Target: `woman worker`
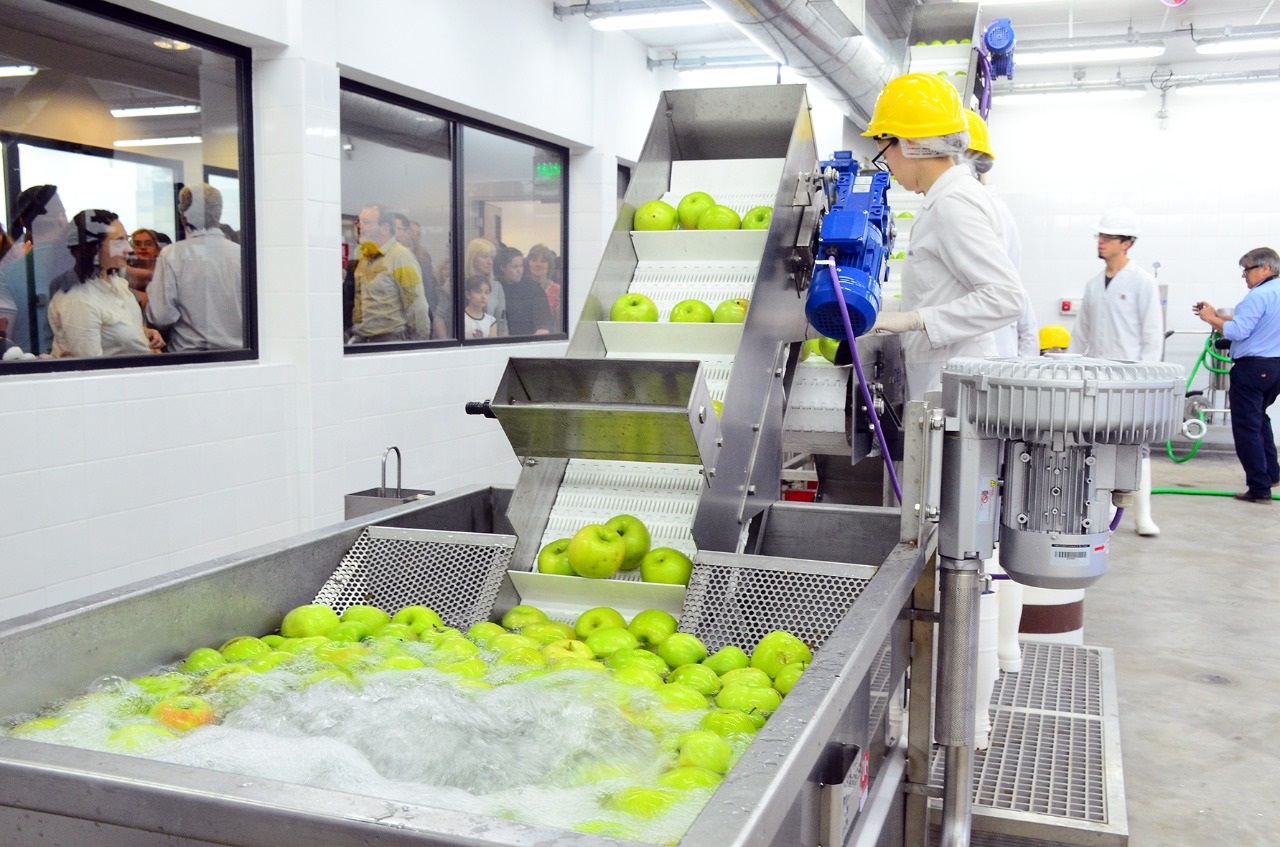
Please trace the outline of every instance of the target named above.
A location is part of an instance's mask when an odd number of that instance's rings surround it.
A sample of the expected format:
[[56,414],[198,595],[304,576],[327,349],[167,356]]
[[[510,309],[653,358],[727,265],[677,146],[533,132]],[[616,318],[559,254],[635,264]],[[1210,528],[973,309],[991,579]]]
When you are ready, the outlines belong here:
[[908,400],[917,400],[941,387],[941,371],[947,360],[957,356],[996,356],[995,331],[1019,319],[1025,302],[1020,278],[1005,249],[1002,222],[985,189],[973,177],[967,164],[958,161],[969,146],[966,119],[958,92],[949,82],[932,74],[912,73],[890,80],[877,99],[866,135],[875,138],[881,147],[872,163],[884,162],[901,186],[925,197],[912,225],[910,249],[903,271],[901,311],[881,311],[872,330],[901,334],[906,367]]

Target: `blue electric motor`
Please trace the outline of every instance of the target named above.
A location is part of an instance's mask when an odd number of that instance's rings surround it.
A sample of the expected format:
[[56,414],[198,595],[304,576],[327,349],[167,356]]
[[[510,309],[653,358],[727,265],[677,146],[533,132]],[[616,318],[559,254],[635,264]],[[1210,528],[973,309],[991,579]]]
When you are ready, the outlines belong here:
[[[820,227],[818,259],[833,258],[855,337],[866,333],[875,322],[881,303],[881,281],[887,277],[886,261],[895,236],[888,201],[889,174],[885,172],[859,174],[850,151],[837,151],[832,159],[820,163],[824,174],[829,168],[835,170],[834,197]],[[839,303],[827,264],[816,264],[806,304],[806,314],[810,324],[824,336],[839,340],[847,339]]]
[[1014,62],[1014,53],[1016,42],[1015,35],[1010,18],[998,18],[990,23],[983,32],[983,43],[989,54],[993,77],[1003,76],[1013,80]]

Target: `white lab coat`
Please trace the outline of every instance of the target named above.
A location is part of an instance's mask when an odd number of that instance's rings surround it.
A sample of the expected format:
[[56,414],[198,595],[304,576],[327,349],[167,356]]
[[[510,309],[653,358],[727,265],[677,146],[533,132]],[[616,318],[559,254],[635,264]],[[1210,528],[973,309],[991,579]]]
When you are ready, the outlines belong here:
[[[997,355],[1001,357],[1039,356],[1038,323],[1024,288],[1024,308],[1019,320],[995,331]],[[1020,277],[1021,246],[1019,231],[1011,211],[992,185],[984,185],[1002,223],[1006,252]]]
[[1158,287],[1154,277],[1131,260],[1112,280],[1109,286],[1104,284],[1105,271],[1087,282],[1079,314],[1072,332],[1070,351],[1092,357],[1137,361],[1161,361],[1164,324]]
[[1023,311],[1025,297],[1018,274],[1005,249],[1001,220],[985,189],[973,177],[967,164],[951,167],[931,186],[915,219],[902,281],[902,310],[919,310],[926,330],[901,336],[907,372],[908,399],[921,400],[926,392],[941,388],[941,371],[947,360],[957,356],[996,356],[994,331],[1015,321]]

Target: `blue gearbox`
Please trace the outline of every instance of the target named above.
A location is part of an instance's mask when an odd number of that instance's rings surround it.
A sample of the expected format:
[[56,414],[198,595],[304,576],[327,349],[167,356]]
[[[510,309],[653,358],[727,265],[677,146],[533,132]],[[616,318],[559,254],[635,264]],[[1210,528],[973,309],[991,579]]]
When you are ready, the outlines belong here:
[[[881,283],[887,276],[887,261],[894,239],[893,220],[887,200],[889,173],[883,172],[860,174],[850,151],[837,151],[832,159],[821,162],[823,173],[828,176],[829,209],[821,222],[818,239],[818,258],[835,260],[836,272],[855,337],[866,333],[875,322],[881,303]],[[806,315],[811,325],[823,335],[834,339],[845,340],[847,335],[828,264],[816,264],[806,304]]]

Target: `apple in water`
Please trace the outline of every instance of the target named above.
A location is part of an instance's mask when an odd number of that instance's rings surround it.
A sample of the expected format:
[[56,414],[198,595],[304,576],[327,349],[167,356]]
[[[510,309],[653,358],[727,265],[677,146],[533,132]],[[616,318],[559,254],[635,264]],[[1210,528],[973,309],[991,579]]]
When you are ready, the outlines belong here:
[[280,626],[280,634],[285,637],[323,636],[340,622],[339,614],[328,606],[321,604],[308,604],[291,609],[285,616]]
[[664,813],[679,798],[675,792],[667,789],[632,786],[620,791],[609,798],[608,805],[612,808],[642,818],[655,818]]
[[601,627],[586,635],[585,642],[597,657],[606,658],[620,649],[632,649],[639,646],[639,640],[626,629],[621,627]]
[[700,323],[713,321],[713,311],[709,305],[699,299],[688,299],[678,302],[671,310],[669,316],[670,322],[685,322]]
[[577,575],[569,564],[567,553],[571,538],[562,538],[551,541],[540,550],[536,558],[536,565],[539,573],[572,576]]
[[733,752],[732,747],[721,735],[709,730],[701,729],[687,732],[681,735],[678,740],[678,752],[677,761],[680,766],[701,767],[722,774],[728,771]]
[[697,664],[707,657],[707,650],[704,644],[695,636],[688,633],[676,632],[665,639],[657,646],[657,654],[673,669],[684,665]]
[[741,224],[741,229],[748,230],[755,230],[768,229],[771,221],[773,209],[769,206],[757,206],[752,208],[742,217]]
[[637,663],[612,670],[613,679],[627,685],[656,689],[665,684],[663,678],[656,672]]
[[721,683],[717,674],[710,668],[702,664],[693,664],[685,663],[673,669],[669,677],[670,681],[688,684],[703,694],[709,696],[716,694],[721,689]]
[[444,622],[438,614],[427,606],[419,605],[409,605],[397,611],[391,619],[392,623],[408,625],[416,634],[432,628],[444,626]]
[[545,622],[550,620],[544,611],[529,605],[521,604],[513,607],[502,616],[501,625],[506,629],[518,631],[531,624]]
[[621,570],[633,570],[639,567],[641,561],[650,548],[651,538],[649,530],[641,520],[630,514],[620,514],[607,521],[604,526],[616,532],[622,537],[625,547],[625,552]]
[[542,645],[534,639],[528,636],[511,632],[505,632],[492,638],[485,646],[500,654],[504,654],[516,649],[529,649],[538,650]]
[[565,638],[576,638],[576,633],[573,627],[563,622],[546,620],[527,625],[520,629],[520,633],[534,639],[541,645]]
[[704,211],[697,221],[697,229],[702,230],[738,230],[741,225],[741,218],[737,212],[730,207],[716,204]]
[[643,322],[656,322],[658,318],[658,309],[655,303],[646,295],[636,292],[628,292],[617,298],[611,306],[609,317],[610,321]]
[[679,790],[688,790],[696,788],[711,787],[716,785],[723,779],[719,773],[702,767],[692,766],[680,766],[664,772],[657,780],[658,786]]
[[757,687],[772,687],[773,679],[761,669],[749,667],[745,667],[728,671],[721,675],[721,682],[724,687],[741,684],[749,685]]
[[189,695],[176,695],[161,700],[154,705],[149,712],[150,716],[167,728],[181,732],[186,732],[196,727],[214,722],[217,716],[213,706],[205,700]]
[[652,550],[642,559],[640,567],[642,581],[647,582],[687,585],[691,575],[693,565],[689,557],[674,548],[660,547]]
[[679,220],[677,210],[669,204],[661,200],[652,200],[644,203],[637,209],[633,217],[633,229],[639,231],[659,231],[675,229]]
[[748,298],[730,298],[718,304],[713,313],[714,323],[743,323],[749,304]]
[[328,632],[327,637],[333,641],[358,642],[369,636],[372,630],[364,623],[355,620],[341,622]]
[[704,659],[703,664],[719,675],[723,675],[732,670],[749,667],[749,656],[740,648],[734,645],[727,645]]
[[807,664],[812,661],[812,653],[808,646],[793,634],[783,631],[773,631],[764,636],[757,645],[751,656],[751,667],[763,670],[771,679],[775,679],[784,666],[794,663]]
[[707,210],[716,205],[713,197],[708,193],[700,191],[696,191],[686,194],[679,202],[676,208],[680,226],[684,229],[696,229],[700,216]]
[[706,714],[699,723],[700,729],[709,730],[727,738],[736,735],[743,735],[750,736],[757,732],[758,726],[748,715],[738,710],[722,708],[717,708]]
[[364,624],[370,632],[391,621],[391,615],[382,609],[375,606],[363,604],[355,604],[348,607],[341,615],[341,622],[355,622]]
[[564,639],[553,642],[541,648],[543,655],[553,662],[565,658],[574,658],[592,660],[596,657],[585,642],[575,639]]
[[[649,609],[638,612],[627,626],[628,630],[638,638],[641,646],[654,647],[677,630],[678,622],[674,616],[664,610],[658,609]],[[744,667],[746,663],[744,654]]]
[[479,621],[471,626],[466,632],[466,636],[481,646],[488,646],[493,639],[508,632],[499,624],[489,621]]
[[627,667],[636,666],[647,668],[662,677],[666,676],[669,670],[667,663],[654,653],[640,648],[623,649],[616,651],[606,659],[606,664],[610,669],[619,670]]
[[708,708],[708,700],[703,694],[688,684],[668,681],[660,689],[655,689],[653,693],[661,703],[669,709],[680,710],[700,710]]
[[591,578],[607,578],[612,576],[620,569],[626,554],[626,544],[617,532],[601,524],[590,524],[578,530],[572,538],[568,550],[569,563],[575,572],[580,576]]
[[771,687],[766,687],[742,684],[728,684],[716,696],[717,705],[722,708],[737,710],[749,716],[758,727],[763,726],[765,719],[781,705],[782,695]]
[[598,672],[606,672],[607,668],[601,662],[579,656],[564,656],[552,660],[552,671],[568,671],[572,670]]
[[184,672],[191,673],[197,673],[209,670],[220,665],[225,664],[227,660],[221,652],[213,648],[207,647],[201,647],[192,651],[179,669]]
[[773,687],[785,696],[789,693],[800,678],[807,665],[806,663],[800,662],[785,665],[779,672],[774,681]]
[[577,638],[583,640],[588,636],[598,630],[608,628],[626,628],[626,620],[621,614],[611,607],[596,607],[582,612],[577,619],[574,626],[574,631]]
[[123,725],[110,733],[105,741],[110,749],[131,754],[143,753],[154,749],[165,741],[176,739],[177,735],[167,728],[153,724],[144,724],[137,723]]
[[385,624],[372,632],[370,637],[377,638],[389,638],[401,641],[418,641],[418,633],[408,624],[392,622]]
[[[228,641],[220,648],[220,652],[227,662],[244,662],[271,652],[271,648],[259,639],[252,636],[238,636]],[[337,616],[334,612],[333,616],[336,627]],[[326,627],[326,631],[334,627]]]

